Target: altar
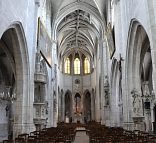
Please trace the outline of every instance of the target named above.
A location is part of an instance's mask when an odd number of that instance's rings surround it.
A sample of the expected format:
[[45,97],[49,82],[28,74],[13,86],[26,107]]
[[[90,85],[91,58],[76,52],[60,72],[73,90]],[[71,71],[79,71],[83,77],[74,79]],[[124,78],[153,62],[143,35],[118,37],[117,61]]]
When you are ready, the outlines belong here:
[[83,123],[83,120],[82,113],[75,113],[74,116],[74,121],[72,122],[77,123]]

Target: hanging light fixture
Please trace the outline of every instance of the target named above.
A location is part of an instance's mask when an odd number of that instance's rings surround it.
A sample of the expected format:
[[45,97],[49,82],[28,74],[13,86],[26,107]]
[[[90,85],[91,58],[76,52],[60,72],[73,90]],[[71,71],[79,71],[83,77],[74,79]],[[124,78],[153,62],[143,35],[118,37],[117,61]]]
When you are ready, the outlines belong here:
[[11,101],[12,103],[15,99],[16,101],[16,94],[11,92],[11,88],[13,88],[11,86],[7,86],[3,85],[4,86],[0,86],[0,100]]

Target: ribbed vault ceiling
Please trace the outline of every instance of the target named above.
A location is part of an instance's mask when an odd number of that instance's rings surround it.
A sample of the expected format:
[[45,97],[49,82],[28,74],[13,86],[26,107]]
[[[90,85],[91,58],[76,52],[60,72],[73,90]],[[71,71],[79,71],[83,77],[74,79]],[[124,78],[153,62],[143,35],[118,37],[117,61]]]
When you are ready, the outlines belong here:
[[52,7],[53,5],[52,10],[52,11],[54,14],[59,12],[59,10],[60,10],[68,5],[70,5],[72,3],[80,2],[87,3],[89,5],[93,5],[91,6],[96,7],[101,14],[102,16],[104,13],[106,4],[108,0],[51,0],[52,2]]
[[[97,41],[102,33],[102,28],[98,18],[94,15],[84,10],[77,9],[73,11],[72,11],[66,15],[61,19],[57,25],[56,35],[57,39],[57,45],[59,57],[62,57],[67,56],[72,53],[76,53],[80,52],[86,55],[87,56],[91,56],[92,58],[94,54]],[[52,0],[52,4],[54,8],[53,10],[55,14],[56,18],[59,17],[59,13],[61,13],[61,10],[71,5],[72,4],[83,4],[87,7],[90,7],[95,9],[99,16],[100,17],[102,17],[102,15],[104,8],[105,4],[105,0],[56,0]],[[100,8],[98,5],[103,5],[100,10]]]

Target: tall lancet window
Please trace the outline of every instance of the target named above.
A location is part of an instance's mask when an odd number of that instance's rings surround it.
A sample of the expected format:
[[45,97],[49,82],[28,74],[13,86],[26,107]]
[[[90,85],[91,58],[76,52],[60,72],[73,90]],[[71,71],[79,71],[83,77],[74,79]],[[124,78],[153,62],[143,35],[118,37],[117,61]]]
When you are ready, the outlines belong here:
[[65,72],[66,74],[70,74],[70,59],[68,58],[66,58],[65,63]]
[[85,57],[84,62],[84,73],[86,74],[90,73],[90,63],[87,57],[86,59]]
[[75,58],[74,63],[74,74],[80,74],[80,59],[79,58]]

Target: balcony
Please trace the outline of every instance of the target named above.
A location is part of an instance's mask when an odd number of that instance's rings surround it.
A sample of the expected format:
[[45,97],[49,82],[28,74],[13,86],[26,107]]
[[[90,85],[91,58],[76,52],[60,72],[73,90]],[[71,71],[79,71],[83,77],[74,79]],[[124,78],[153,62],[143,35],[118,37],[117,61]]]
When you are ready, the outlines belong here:
[[39,72],[35,72],[34,77],[34,81],[36,82],[40,82],[46,84],[47,82],[47,75],[45,73]]
[[45,103],[34,103],[34,116],[33,121],[34,119],[34,124],[41,124],[45,123],[46,119],[46,108]]
[[46,118],[44,119],[39,118],[34,118],[33,120],[35,125],[36,124],[41,124],[39,125],[43,124],[46,124]]

